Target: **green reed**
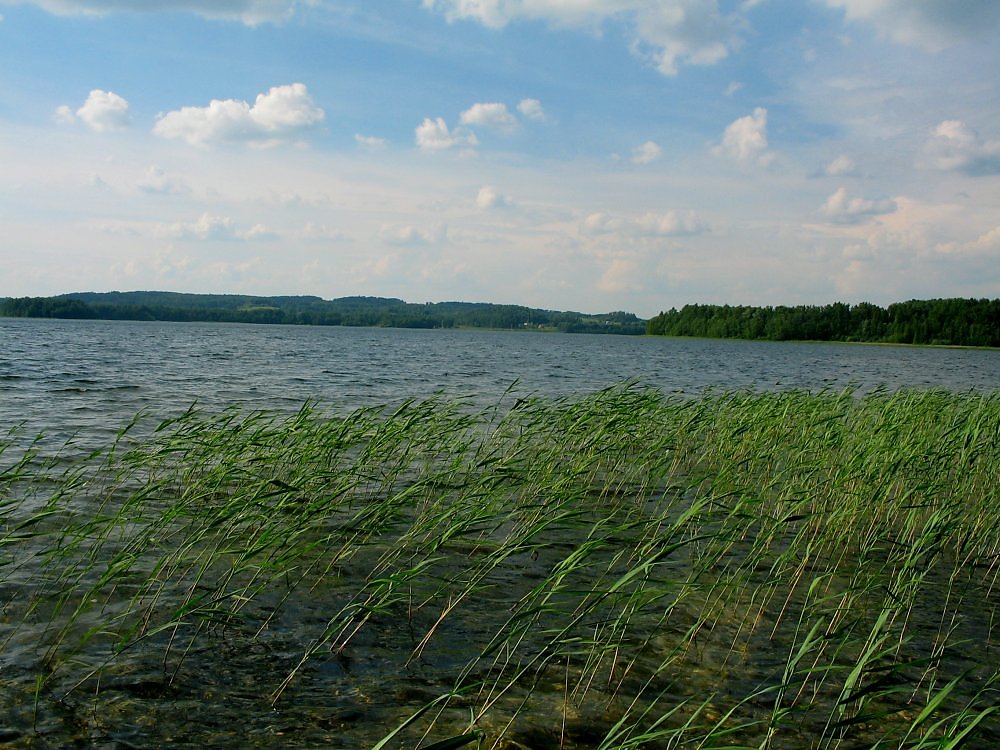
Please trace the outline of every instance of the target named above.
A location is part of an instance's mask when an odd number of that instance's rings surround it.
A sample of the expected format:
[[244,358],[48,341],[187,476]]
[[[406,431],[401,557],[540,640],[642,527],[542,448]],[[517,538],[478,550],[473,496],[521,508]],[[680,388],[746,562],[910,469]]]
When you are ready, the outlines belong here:
[[[143,417],[132,421],[108,449],[78,460],[27,451],[0,470],[0,658],[11,676],[4,700],[31,706],[37,736],[66,730],[68,713],[94,737],[132,716],[125,696],[205,698],[198,680],[208,681],[217,702],[226,698],[214,675],[234,670],[252,684],[258,713],[351,695],[369,718],[337,730],[374,746],[603,747],[854,747],[943,748],[998,740],[1000,561],[1000,395],[936,391],[711,393],[698,398],[671,397],[627,384],[578,398],[506,398],[481,414],[440,398],[331,416],[310,402],[294,415],[190,410],[143,433]],[[246,663],[244,654],[270,653],[265,665]]]

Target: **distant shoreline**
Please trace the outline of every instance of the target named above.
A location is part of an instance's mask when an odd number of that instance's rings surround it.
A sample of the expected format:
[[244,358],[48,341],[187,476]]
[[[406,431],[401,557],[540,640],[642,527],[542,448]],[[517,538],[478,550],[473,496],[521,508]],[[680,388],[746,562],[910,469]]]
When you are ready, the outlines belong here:
[[372,297],[349,297],[327,300],[312,296],[257,297],[246,295],[209,295],[168,292],[85,292],[48,297],[0,298],[0,316],[15,317],[182,322],[219,322],[360,327],[433,328],[457,328],[507,330],[544,330],[574,333],[641,335],[646,332],[646,321],[631,313],[620,311],[597,314],[529,308],[524,306],[465,302],[409,303],[399,299]]
[[326,300],[313,296],[277,296],[223,295],[151,291],[127,292],[80,292],[48,297],[0,298],[0,317],[301,325],[386,328],[516,331],[638,335],[742,341],[779,341],[809,343],[852,343],[953,348],[1000,349],[1000,299],[952,299],[910,300],[883,308],[869,303],[764,307],[693,304],[663,312],[646,321],[627,311],[593,314],[490,303],[457,302],[411,303],[399,299],[357,296]]

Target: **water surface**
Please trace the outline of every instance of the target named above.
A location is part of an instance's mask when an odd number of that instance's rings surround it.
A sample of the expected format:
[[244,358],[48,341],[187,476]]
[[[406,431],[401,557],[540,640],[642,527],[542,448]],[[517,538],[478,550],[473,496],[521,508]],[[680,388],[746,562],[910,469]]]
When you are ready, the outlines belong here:
[[707,389],[840,389],[854,385],[861,393],[877,388],[944,388],[957,391],[997,389],[1000,384],[1000,351],[806,343],[732,341],[518,332],[236,325],[232,324],[0,319],[0,431],[22,422],[25,436],[44,432],[52,445],[74,436],[80,448],[97,447],[140,410],[156,417],[178,413],[195,401],[212,411],[230,406],[281,411],[295,410],[308,398],[336,413],[441,393],[481,408],[496,403],[511,386],[519,394],[558,396],[586,393],[631,379],[669,393],[697,394]]

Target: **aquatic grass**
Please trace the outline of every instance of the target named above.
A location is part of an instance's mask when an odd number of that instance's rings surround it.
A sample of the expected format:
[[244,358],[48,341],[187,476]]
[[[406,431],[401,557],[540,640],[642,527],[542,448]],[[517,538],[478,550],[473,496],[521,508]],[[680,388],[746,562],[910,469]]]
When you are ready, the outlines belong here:
[[91,736],[111,732],[112,716],[153,709],[161,699],[219,700],[234,679],[253,684],[244,697],[263,716],[295,715],[304,728],[329,700],[343,716],[365,716],[336,726],[357,745],[418,747],[479,740],[486,747],[943,747],[998,738],[1000,498],[993,467],[1000,464],[1000,397],[939,391],[783,393],[719,392],[686,399],[625,384],[580,397],[541,398],[511,394],[483,413],[442,397],[332,416],[310,401],[291,414],[190,409],[150,428],[138,416],[107,449],[75,461],[48,461],[29,450],[0,474],[1,664],[12,677],[4,697],[33,703],[37,732],[54,736],[87,706]]

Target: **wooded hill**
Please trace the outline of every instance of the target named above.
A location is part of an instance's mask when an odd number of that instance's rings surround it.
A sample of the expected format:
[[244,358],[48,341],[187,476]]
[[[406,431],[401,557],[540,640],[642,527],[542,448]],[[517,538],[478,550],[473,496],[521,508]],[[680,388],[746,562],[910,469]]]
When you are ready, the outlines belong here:
[[1000,299],[947,299],[915,300],[892,304],[885,308],[870,303],[764,307],[693,304],[663,312],[646,322],[629,312],[589,314],[486,303],[450,302],[416,304],[393,298],[356,296],[327,300],[314,296],[268,296],[197,294],[155,291],[101,293],[85,292],[46,297],[0,298],[0,316],[193,322],[223,322],[421,328],[470,328],[656,335],[736,339],[865,342],[1000,347]]
[[1000,347],[1000,299],[933,299],[924,301],[916,300],[888,305],[887,309],[868,303],[852,305],[837,303],[823,306],[767,307],[716,305],[690,305],[660,313],[647,322],[647,333],[656,335],[768,340],[802,340]]
[[428,328],[544,329],[567,332],[644,334],[646,324],[632,313],[618,311],[604,314],[589,314],[485,303],[451,302],[416,304],[393,298],[355,296],[328,300],[313,296],[265,296],[194,294],[154,291],[100,293],[86,292],[47,297],[0,298],[0,316],[19,317],[193,322],[238,322],[243,323]]

